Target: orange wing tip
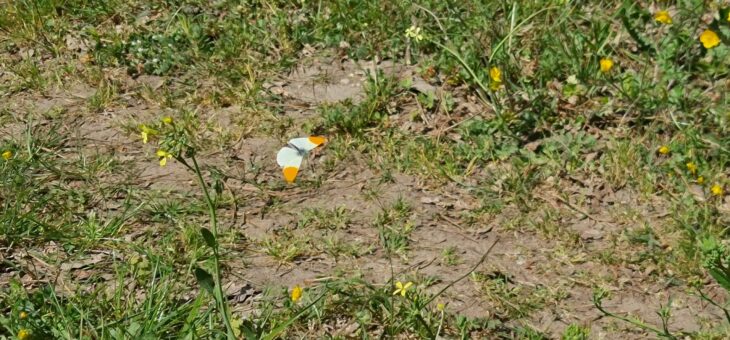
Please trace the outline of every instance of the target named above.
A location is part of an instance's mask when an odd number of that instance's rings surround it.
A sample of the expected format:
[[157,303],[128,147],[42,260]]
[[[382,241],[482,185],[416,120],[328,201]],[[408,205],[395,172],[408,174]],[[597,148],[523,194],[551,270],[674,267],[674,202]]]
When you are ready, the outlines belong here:
[[283,170],[283,175],[285,179],[288,183],[293,183],[296,177],[298,172],[298,168],[296,167],[285,167]]
[[318,146],[325,143],[328,140],[324,137],[320,136],[311,136],[307,138],[310,142]]

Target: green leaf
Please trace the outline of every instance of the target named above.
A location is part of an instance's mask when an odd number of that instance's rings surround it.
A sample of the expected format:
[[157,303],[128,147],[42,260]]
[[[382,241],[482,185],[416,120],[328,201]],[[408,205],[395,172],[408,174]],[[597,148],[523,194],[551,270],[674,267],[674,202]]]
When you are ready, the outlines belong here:
[[213,277],[207,272],[199,267],[195,269],[195,275],[199,285],[205,290],[209,292],[207,293],[213,294],[214,282]]
[[716,269],[709,269],[709,271],[712,277],[724,288],[729,292],[730,292],[730,278],[726,275],[722,271],[715,268]]
[[212,248],[215,248],[217,244],[216,241],[215,237],[211,232],[211,231],[206,228],[201,228],[201,233],[203,238],[208,246]]
[[242,326],[241,325],[242,331],[246,340],[256,340],[260,339],[260,337],[256,330],[257,330],[257,327],[252,321],[248,320],[244,320]]

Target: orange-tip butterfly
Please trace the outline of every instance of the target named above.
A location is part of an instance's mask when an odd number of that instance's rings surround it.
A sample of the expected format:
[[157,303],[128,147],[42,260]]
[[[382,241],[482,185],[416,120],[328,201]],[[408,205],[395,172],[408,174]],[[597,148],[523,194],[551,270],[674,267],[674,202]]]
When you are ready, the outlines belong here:
[[277,157],[277,162],[282,168],[284,178],[288,183],[292,183],[295,179],[304,156],[310,151],[323,144],[326,142],[326,138],[319,136],[309,136],[311,137],[306,137],[291,139],[286,146],[279,150]]

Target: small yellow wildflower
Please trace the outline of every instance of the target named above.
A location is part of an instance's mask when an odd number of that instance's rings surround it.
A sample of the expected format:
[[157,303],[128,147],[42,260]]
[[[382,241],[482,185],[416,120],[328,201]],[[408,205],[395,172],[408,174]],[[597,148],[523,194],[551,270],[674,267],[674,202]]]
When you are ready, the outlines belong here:
[[167,159],[172,158],[172,154],[169,153],[163,150],[157,150],[156,154],[159,158],[159,163],[161,167],[164,167],[166,165],[167,161]]
[[20,329],[20,330],[17,335],[18,339],[22,340],[29,339],[30,337],[30,331],[26,329]]
[[173,120],[173,118],[169,116],[166,116],[161,119],[161,121],[165,124],[172,124]]
[[729,23],[730,21],[730,11],[728,11],[727,20]]
[[393,295],[395,295],[399,294],[404,297],[406,296],[407,292],[407,291],[413,284],[412,282],[408,282],[404,284],[399,281],[395,283],[396,289],[393,293]]
[[498,67],[494,66],[495,67],[490,68],[489,74],[492,81],[495,82],[502,82],[502,75],[501,71]]
[[23,311],[22,310],[19,314],[19,317],[21,320],[27,318],[28,314],[27,312]]
[[722,196],[724,195],[724,191],[723,187],[719,184],[715,183],[711,188],[711,193],[715,196]]
[[297,285],[293,287],[291,293],[291,300],[296,303],[297,302],[301,299],[303,290],[299,285]]
[[661,10],[656,13],[654,19],[658,22],[664,24],[672,24],[672,18],[668,11],[664,10]]
[[445,308],[445,304],[443,303],[437,303],[437,309],[438,311],[443,312]]
[[697,167],[695,163],[693,162],[689,162],[687,163],[686,164],[687,169],[691,174],[695,174],[697,170]]
[[424,37],[421,32],[421,28],[414,25],[412,25],[405,31],[405,35],[407,38],[411,38],[417,41],[420,41],[424,39]]
[[499,90],[502,86],[502,73],[500,69],[498,67],[494,66],[494,67],[490,68],[489,72],[490,82],[490,86],[489,86],[491,90],[495,91]]
[[7,161],[8,160],[13,157],[13,152],[11,150],[7,150],[2,153],[2,158]]
[[658,150],[659,153],[665,155],[669,154],[670,150],[669,146],[663,145]]
[[719,36],[713,31],[709,29],[705,29],[707,30],[703,31],[699,38],[699,39],[703,45],[706,49],[710,49],[715,47],[719,45],[720,41]]
[[604,73],[607,73],[613,68],[614,64],[613,60],[609,58],[602,58],[600,61],[600,71]]
[[703,176],[699,176],[696,180],[697,184],[701,185],[704,184],[704,180],[705,181]]
[[145,145],[148,141],[149,136],[154,135],[158,132],[157,131],[153,129],[148,127],[145,125],[141,125],[140,127],[142,140]]

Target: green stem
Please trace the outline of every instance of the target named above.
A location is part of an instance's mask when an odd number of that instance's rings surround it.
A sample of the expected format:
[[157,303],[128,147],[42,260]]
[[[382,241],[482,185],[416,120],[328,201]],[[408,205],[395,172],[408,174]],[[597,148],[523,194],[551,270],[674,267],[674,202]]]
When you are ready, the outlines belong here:
[[702,299],[719,308],[723,311],[727,321],[730,323],[730,312],[726,307],[721,305],[716,302],[711,298],[704,294],[704,293],[701,289],[697,288],[696,289]]
[[210,196],[207,185],[204,180],[196,159],[194,155],[191,157],[193,165],[193,169],[203,190],[204,196],[208,207],[210,218],[211,232],[216,240],[213,248],[214,272],[213,276],[215,285],[214,293],[217,304],[227,330],[227,337],[230,339],[235,339],[235,337],[229,317],[228,306],[224,299],[225,298],[221,282],[220,266],[219,261],[217,226],[217,216],[215,207],[213,201]]
[[501,112],[498,108],[496,104],[491,102],[487,97],[490,92],[488,88],[480,79],[465,60],[457,52],[446,46],[434,40],[428,39],[437,46],[441,48],[449,53],[456,58],[459,62],[466,70],[472,78],[477,85],[479,86],[483,93],[478,93],[482,99],[486,104],[490,106],[497,116],[500,121],[500,127],[502,123],[502,117]]
[[634,325],[646,331],[652,332],[661,337],[672,339],[676,339],[677,338],[670,333],[665,331],[662,331],[649,325],[645,324],[641,321],[628,318],[615,314],[604,309],[600,301],[594,301],[594,306],[602,313],[607,316],[615,318]]
[[438,339],[443,325],[445,315],[444,311],[441,311],[440,319],[438,327],[436,333],[436,337],[434,338]]

